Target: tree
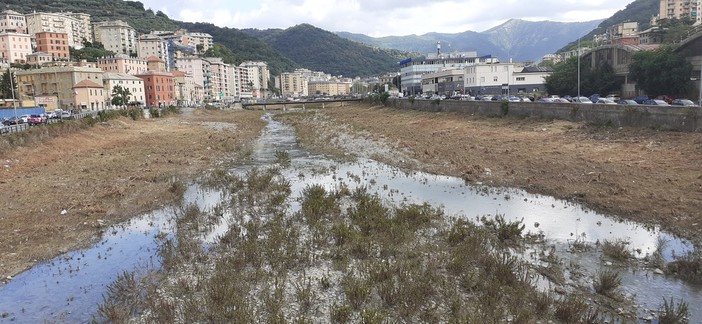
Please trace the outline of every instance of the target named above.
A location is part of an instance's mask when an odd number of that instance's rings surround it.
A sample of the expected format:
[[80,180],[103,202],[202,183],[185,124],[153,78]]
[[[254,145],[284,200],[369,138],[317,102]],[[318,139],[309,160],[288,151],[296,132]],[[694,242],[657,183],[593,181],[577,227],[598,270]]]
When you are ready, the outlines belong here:
[[111,103],[118,106],[127,105],[129,102],[129,98],[130,100],[131,93],[127,87],[123,87],[119,85],[115,85],[112,90],[112,98]]
[[17,84],[15,81],[10,79],[14,76],[10,74],[10,69],[7,69],[3,75],[0,81],[0,95],[5,99],[9,99],[18,98],[17,88]]
[[655,96],[662,95],[687,95],[692,89],[692,84],[690,78],[693,67],[680,53],[674,52],[672,47],[665,46],[651,51],[639,51],[632,56],[632,62],[629,67],[629,76],[637,82],[637,86],[647,94]]
[[[554,66],[552,74],[545,78],[545,83],[546,91],[550,94],[559,94],[563,95],[568,94],[577,94],[577,76],[578,62],[577,58],[573,57],[565,61]],[[586,68],[585,62],[581,62],[581,74]]]
[[[590,66],[589,60],[580,60],[580,94],[606,94],[614,92],[620,88],[621,84],[617,79],[613,69],[609,64],[603,64],[593,69]],[[573,57],[553,67],[553,73],[545,78],[547,92],[551,94],[568,95],[576,96],[578,93],[578,61],[577,57]]]

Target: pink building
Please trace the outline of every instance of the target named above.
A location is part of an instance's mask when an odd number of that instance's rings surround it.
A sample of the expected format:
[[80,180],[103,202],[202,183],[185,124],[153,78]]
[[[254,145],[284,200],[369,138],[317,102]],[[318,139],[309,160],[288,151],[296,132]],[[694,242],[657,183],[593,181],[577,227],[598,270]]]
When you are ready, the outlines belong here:
[[0,33],[0,61],[12,63],[26,63],[26,56],[32,53],[31,43],[31,39],[30,35],[10,32]]

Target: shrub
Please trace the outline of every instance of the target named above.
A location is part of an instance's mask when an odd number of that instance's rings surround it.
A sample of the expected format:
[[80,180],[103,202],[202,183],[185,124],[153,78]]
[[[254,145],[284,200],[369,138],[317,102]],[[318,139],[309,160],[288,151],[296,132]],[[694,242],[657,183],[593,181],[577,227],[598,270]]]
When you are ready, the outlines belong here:
[[689,322],[689,315],[688,304],[681,300],[676,304],[672,296],[669,303],[664,297],[663,302],[659,309],[659,322],[669,324],[681,324]]
[[603,271],[598,271],[597,275],[593,283],[593,287],[597,293],[607,296],[612,297],[618,287],[622,285],[622,280],[618,272],[610,270],[605,270]]

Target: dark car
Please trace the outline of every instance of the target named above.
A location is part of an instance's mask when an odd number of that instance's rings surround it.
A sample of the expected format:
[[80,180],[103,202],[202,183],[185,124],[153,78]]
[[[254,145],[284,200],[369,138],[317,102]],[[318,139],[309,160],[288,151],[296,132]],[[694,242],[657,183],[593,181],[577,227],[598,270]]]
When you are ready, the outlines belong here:
[[670,103],[671,105],[686,106],[697,106],[694,102],[688,99],[675,99]]
[[665,106],[670,106],[666,101],[659,99],[651,99],[644,101],[643,105],[648,105]]
[[646,101],[650,99],[649,98],[648,96],[638,96],[633,99],[633,100],[637,102],[638,104],[642,104]]
[[20,117],[11,117],[4,121],[3,120],[3,124],[7,126],[12,125],[23,124],[24,122],[24,120]]

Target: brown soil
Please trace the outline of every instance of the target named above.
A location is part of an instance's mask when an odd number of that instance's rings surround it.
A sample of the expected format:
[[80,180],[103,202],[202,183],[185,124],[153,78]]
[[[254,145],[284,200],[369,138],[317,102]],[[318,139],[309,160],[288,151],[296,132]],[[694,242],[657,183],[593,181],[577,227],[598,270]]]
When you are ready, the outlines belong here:
[[324,109],[312,114],[292,115],[283,117],[296,125],[299,134],[305,144],[330,152],[329,143],[341,143],[348,140],[337,138],[349,132],[384,143],[397,153],[385,162],[399,166],[408,166],[408,161],[417,161],[420,168],[430,172],[461,177],[470,182],[522,188],[530,192],[555,196],[580,202],[597,210],[649,225],[659,225],[677,235],[696,240],[702,239],[702,134],[658,131],[647,129],[601,127],[556,120],[503,118],[492,118],[453,113],[432,113],[363,106]]
[[7,142],[0,151],[0,227],[0,279],[14,275],[36,263],[65,251],[86,245],[93,241],[106,225],[119,222],[179,199],[186,182],[225,158],[245,154],[251,150],[246,147],[257,138],[264,124],[258,112],[242,111],[234,112],[198,111],[172,117],[134,121],[124,118],[99,124],[93,127],[21,147],[7,148]]

